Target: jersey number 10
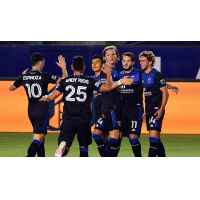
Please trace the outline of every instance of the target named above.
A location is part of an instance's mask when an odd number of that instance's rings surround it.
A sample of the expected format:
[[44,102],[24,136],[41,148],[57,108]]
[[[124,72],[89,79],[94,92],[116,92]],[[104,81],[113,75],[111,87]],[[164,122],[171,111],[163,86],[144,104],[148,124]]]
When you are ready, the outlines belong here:
[[[27,84],[24,85],[26,86],[28,90],[28,94],[29,98],[33,98],[31,97],[36,98],[37,98],[41,97],[42,93],[42,90],[40,85],[36,83],[35,83],[30,86],[31,85],[27,83]],[[34,90],[35,88],[36,86],[38,90],[38,94],[36,95]]]

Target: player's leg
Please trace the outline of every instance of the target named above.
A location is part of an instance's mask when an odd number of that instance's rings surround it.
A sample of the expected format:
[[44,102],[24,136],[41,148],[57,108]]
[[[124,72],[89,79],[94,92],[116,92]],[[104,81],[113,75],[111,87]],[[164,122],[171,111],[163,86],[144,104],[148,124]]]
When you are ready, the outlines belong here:
[[49,116],[50,116],[48,113],[47,115],[41,118],[40,119],[41,123],[44,119],[44,122],[41,134],[42,140],[38,149],[37,152],[38,157],[45,157],[45,149],[44,145],[45,141],[45,136],[47,135],[47,131],[49,124]]
[[45,134],[41,134],[42,139],[38,149],[37,148],[37,153],[38,157],[45,157],[45,150],[44,146],[45,140]]
[[118,151],[118,145],[120,136],[121,124],[121,113],[117,111],[113,110],[112,110],[105,113],[107,123],[110,136],[107,149],[107,156],[110,157],[117,157]]
[[36,154],[43,139],[43,133],[42,135],[43,129],[45,122],[46,114],[45,116],[38,118],[30,119],[31,122],[33,127],[33,138],[32,142],[29,147],[28,149],[27,156],[28,157],[35,157]]
[[158,141],[159,135],[160,133],[156,130],[149,130],[149,139],[150,145],[148,157],[156,157],[158,153]]
[[117,157],[119,152],[120,151],[122,139],[122,132],[120,130],[119,137],[118,144]]
[[141,132],[142,125],[143,121],[142,117],[143,113],[143,108],[139,107],[136,107],[133,111],[133,113],[131,113],[131,117],[129,119],[129,140],[131,144],[133,152],[136,158],[137,157],[142,157],[141,150],[141,145],[139,140]]
[[92,145],[92,138],[91,127],[89,122],[87,123],[77,122],[77,129],[76,129],[78,141],[79,143],[80,157],[89,157],[89,149],[88,147],[91,143]]
[[103,131],[103,134],[101,136],[104,142],[106,151],[107,151],[107,147],[109,138],[109,131],[108,131],[104,133]]
[[162,142],[160,136],[158,139],[158,157],[166,157],[165,148]]
[[55,157],[63,157],[67,155],[69,151],[73,141],[76,134],[76,122],[68,120],[63,119],[63,121],[60,127],[60,133],[58,139],[58,148],[57,148],[55,153]]
[[100,118],[96,121],[94,130],[93,131],[93,135],[92,133],[93,138],[97,145],[98,150],[101,157],[106,157],[106,149],[104,141],[102,138],[102,136],[100,136],[104,133],[102,131],[105,126],[106,122],[106,119],[103,119],[102,117]]

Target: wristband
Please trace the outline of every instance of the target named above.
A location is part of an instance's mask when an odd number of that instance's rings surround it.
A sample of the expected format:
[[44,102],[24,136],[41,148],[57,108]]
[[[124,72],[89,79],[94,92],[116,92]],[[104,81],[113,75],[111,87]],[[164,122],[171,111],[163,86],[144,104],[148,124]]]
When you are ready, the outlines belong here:
[[122,85],[121,81],[119,79],[117,82],[119,86]]

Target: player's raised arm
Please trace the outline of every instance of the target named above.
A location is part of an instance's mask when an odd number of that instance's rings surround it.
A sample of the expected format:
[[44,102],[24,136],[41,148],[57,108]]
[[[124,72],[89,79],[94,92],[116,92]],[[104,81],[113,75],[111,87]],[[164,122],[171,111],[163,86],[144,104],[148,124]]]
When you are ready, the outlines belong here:
[[13,83],[12,83],[9,88],[10,91],[13,91],[17,89],[17,87],[15,87]]
[[167,83],[166,82],[167,88],[167,89],[171,89],[172,91],[176,93],[176,95],[177,95],[180,89],[176,86],[175,85],[171,85]]
[[162,103],[160,109],[158,110],[157,111],[154,115],[158,115],[157,114],[159,115],[154,119],[157,120],[162,116],[162,115],[168,100],[169,96],[168,89],[167,91],[167,86],[165,86],[161,88],[160,89],[162,93]]
[[66,69],[66,65],[65,58],[61,55],[59,55],[58,58],[58,62],[55,63],[62,69],[62,78],[59,78],[57,82],[55,83],[58,84],[61,80],[63,78],[69,77],[68,76],[68,74]]
[[107,80],[106,84],[102,85],[102,86],[99,91],[100,92],[110,92],[112,89],[112,80],[111,71],[111,67],[107,65],[108,66],[104,66],[102,69],[102,70],[107,76]]

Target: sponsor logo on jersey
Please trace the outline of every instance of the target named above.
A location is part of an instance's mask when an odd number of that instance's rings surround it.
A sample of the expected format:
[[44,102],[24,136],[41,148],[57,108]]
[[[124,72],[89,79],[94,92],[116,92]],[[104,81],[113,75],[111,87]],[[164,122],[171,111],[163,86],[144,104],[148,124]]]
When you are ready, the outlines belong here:
[[98,87],[100,87],[98,86],[102,83],[99,81],[95,83],[95,86]]
[[117,124],[120,128],[121,126],[121,121],[117,121]]

